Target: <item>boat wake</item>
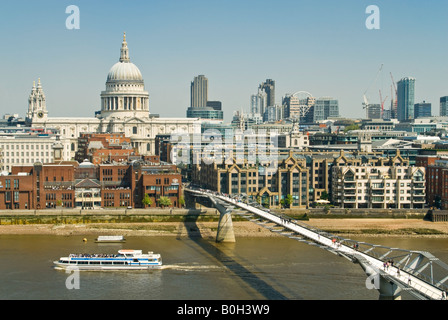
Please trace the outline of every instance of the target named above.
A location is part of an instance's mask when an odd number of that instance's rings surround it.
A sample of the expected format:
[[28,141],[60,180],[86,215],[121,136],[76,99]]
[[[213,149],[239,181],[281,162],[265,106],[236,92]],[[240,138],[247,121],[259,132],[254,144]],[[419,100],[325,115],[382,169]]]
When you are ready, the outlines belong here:
[[170,265],[162,265],[160,269],[165,270],[187,271],[215,271],[220,270],[223,268],[222,267],[215,265],[194,265],[188,264],[190,265],[184,264],[174,264]]

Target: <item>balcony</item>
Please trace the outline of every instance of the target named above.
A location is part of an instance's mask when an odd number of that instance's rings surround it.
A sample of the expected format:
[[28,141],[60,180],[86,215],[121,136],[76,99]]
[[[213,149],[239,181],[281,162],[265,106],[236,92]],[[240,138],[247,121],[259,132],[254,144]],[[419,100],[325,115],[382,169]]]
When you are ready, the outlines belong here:
[[425,189],[425,183],[423,182],[417,182],[419,183],[414,182],[413,185],[413,189]]
[[356,197],[345,197],[343,200],[344,203],[355,203],[356,201]]
[[371,200],[372,203],[380,203],[384,202],[384,196],[374,196],[376,197],[372,197]]
[[420,197],[414,196],[412,201],[415,203],[425,203],[426,200],[424,196]]

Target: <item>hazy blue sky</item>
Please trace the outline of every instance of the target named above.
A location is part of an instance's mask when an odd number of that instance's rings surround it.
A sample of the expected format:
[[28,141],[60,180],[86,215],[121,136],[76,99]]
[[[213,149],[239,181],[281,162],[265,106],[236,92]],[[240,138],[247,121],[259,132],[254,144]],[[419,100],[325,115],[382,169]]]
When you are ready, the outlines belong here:
[[[280,103],[284,94],[303,90],[311,92],[315,97],[330,96],[339,99],[341,116],[360,117],[366,114],[362,108],[362,95],[374,79],[381,64],[385,64],[376,84],[371,86],[368,95],[373,104],[379,102],[379,89],[383,89],[383,97],[388,96],[387,107],[391,94],[391,71],[396,81],[405,76],[416,77],[416,103],[425,100],[432,103],[433,115],[439,115],[439,97],[448,95],[447,70],[448,39],[447,1],[390,0],[386,1],[340,0],[274,0],[227,0],[101,1],[54,1],[2,1],[0,14],[1,40],[0,114],[14,112],[24,116],[27,109],[27,101],[33,82],[40,77],[45,91],[49,116],[92,116],[100,107],[100,92],[105,89],[105,82],[110,67],[118,61],[123,33],[126,30],[131,59],[142,72],[150,98],[150,111],[165,117],[184,117],[190,101],[190,83],[196,75],[203,74],[209,79],[209,100],[222,100],[226,120],[230,120],[234,110],[249,109],[250,95],[256,92],[259,83],[268,78],[276,80],[276,101]],[[376,4],[380,10],[380,30],[368,30],[365,25],[367,5]],[[66,7],[73,4],[80,8],[80,30],[66,29]]]

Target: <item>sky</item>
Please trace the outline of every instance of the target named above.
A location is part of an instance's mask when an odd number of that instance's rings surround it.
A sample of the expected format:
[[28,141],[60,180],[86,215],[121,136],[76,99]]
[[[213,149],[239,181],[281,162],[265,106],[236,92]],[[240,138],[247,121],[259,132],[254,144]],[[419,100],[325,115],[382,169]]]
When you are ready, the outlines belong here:
[[[385,0],[274,0],[206,0],[122,1],[110,0],[80,1],[48,0],[32,1],[2,1],[0,14],[1,40],[0,115],[15,113],[25,117],[33,82],[40,78],[47,100],[47,108],[50,117],[93,117],[95,111],[100,110],[100,93],[104,90],[108,71],[119,59],[123,32],[126,32],[131,61],[141,70],[150,98],[150,112],[165,117],[184,117],[190,102],[190,83],[196,75],[204,74],[209,80],[209,99],[222,101],[225,120],[230,121],[235,110],[249,112],[250,96],[257,92],[258,85],[268,78],[276,81],[276,102],[280,104],[284,94],[306,91],[317,97],[332,97],[339,100],[339,110],[342,117],[360,118],[366,115],[362,105],[364,92],[371,103],[380,103],[380,89],[387,109],[390,104],[392,80],[391,72],[395,82],[404,77],[416,77],[415,102],[431,102],[433,115],[439,115],[439,98],[448,94],[447,72],[448,24],[446,17],[448,1]],[[72,4],[79,8],[80,29],[68,29],[65,22],[70,15],[65,9]],[[379,8],[379,29],[367,29],[366,22],[372,14],[365,11],[370,4]]]

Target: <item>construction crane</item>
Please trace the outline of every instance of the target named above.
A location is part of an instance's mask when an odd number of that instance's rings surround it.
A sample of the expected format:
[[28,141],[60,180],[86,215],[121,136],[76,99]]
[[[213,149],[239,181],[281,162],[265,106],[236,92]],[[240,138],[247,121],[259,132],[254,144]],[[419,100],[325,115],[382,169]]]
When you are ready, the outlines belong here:
[[[392,115],[392,109],[395,113],[397,109],[397,88],[392,74],[390,71],[390,75],[392,80],[392,84],[394,88],[395,92],[395,100],[392,96],[393,93],[391,92],[391,117]],[[396,113],[395,116],[396,118]],[[392,87],[391,90],[392,91]]]
[[369,102],[366,96],[367,91],[369,90],[371,86],[375,83],[383,67],[383,65],[382,63],[378,71],[374,80],[365,91],[363,95],[363,108],[366,109],[366,118],[368,118]]
[[384,111],[384,102],[386,101],[387,97],[387,95],[384,99],[383,101],[382,97],[381,88],[379,91],[380,98],[381,110],[381,119],[383,119]]

